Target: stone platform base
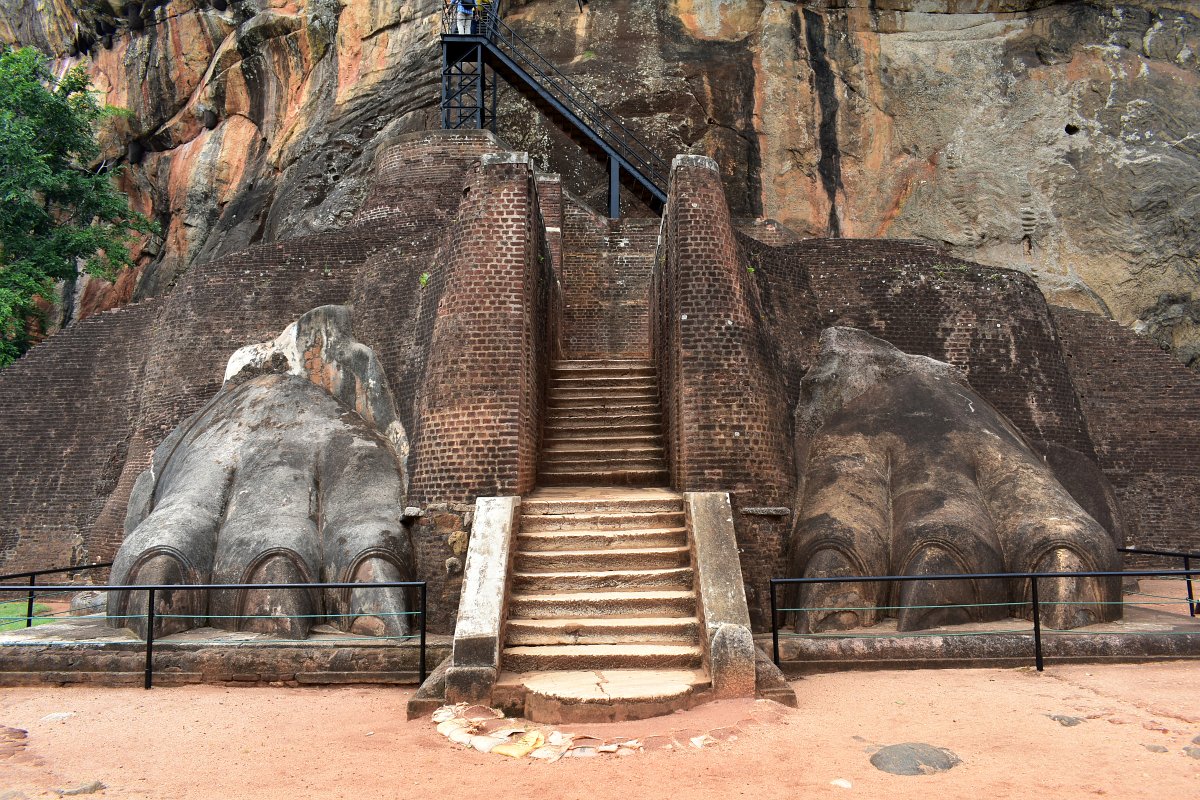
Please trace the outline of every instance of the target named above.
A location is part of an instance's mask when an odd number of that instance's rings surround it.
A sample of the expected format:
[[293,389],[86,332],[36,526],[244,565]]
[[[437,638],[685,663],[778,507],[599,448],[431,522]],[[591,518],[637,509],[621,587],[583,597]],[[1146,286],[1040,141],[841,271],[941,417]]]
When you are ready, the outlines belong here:
[[[319,627],[305,642],[282,641],[266,635],[201,628],[155,640],[153,658],[153,681],[155,686],[234,683],[243,684],[318,685],[343,684],[418,684],[418,640],[377,642]],[[142,686],[144,681],[145,643],[129,631],[107,627],[103,617],[79,617],[48,625],[0,633],[0,686],[85,684],[103,686]],[[430,673],[449,654],[449,636],[428,636],[426,666]]]
[[536,722],[555,723],[604,723],[643,719],[686,709],[710,699],[711,682],[705,670],[637,670],[614,669],[604,670],[532,672],[523,674],[502,673],[493,690],[493,703],[508,714]]
[[[835,671],[858,670],[1034,666],[1033,623],[1017,619],[947,627],[912,633],[898,633],[894,618],[873,627],[811,637],[797,637],[789,631],[781,631],[780,650],[782,671],[790,676]],[[1043,631],[1043,655],[1046,666],[1069,662],[1130,662],[1165,659],[1200,658],[1200,618],[1129,605],[1122,620],[1060,633]],[[770,634],[756,636],[759,645],[770,655],[772,644]]]

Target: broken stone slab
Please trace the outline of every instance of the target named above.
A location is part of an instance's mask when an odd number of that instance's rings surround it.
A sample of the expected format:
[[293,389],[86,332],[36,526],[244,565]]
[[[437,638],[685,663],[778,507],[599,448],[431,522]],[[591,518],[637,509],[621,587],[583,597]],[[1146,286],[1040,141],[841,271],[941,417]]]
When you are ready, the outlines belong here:
[[755,670],[756,698],[772,700],[786,706],[794,708],[799,707],[795,691],[788,682],[782,671],[772,660],[761,647],[755,647]]
[[492,689],[498,676],[506,600],[506,583],[513,551],[513,542],[520,505],[519,496],[477,498],[471,536],[463,572],[462,592],[452,649],[451,664],[446,671],[445,694],[447,702],[490,703]]

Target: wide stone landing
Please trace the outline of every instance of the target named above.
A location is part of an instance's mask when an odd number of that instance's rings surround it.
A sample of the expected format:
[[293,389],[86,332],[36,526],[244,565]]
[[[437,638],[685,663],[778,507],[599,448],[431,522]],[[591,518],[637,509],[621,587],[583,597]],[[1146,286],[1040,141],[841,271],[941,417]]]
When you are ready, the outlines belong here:
[[494,695],[501,707],[519,706],[523,717],[535,722],[558,722],[597,723],[644,719],[692,707],[703,700],[711,684],[705,670],[613,670],[550,671],[519,674],[503,672],[497,684]]

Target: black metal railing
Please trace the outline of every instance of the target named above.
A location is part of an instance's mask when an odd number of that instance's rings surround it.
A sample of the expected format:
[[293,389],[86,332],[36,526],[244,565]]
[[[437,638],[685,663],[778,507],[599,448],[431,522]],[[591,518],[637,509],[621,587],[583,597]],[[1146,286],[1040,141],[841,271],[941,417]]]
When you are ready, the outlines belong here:
[[[112,562],[68,567],[60,567],[0,575],[0,582],[5,582],[17,580],[28,582],[22,585],[27,587],[27,604],[25,618],[25,627],[32,627],[36,618],[35,611],[35,600],[39,593],[45,594],[47,590],[38,590],[37,581],[39,577],[54,574],[66,574],[111,568]],[[6,617],[0,618],[0,622],[9,622],[16,621],[21,618],[13,618]],[[77,592],[84,588],[92,588],[90,585],[74,587],[71,591]]]
[[[577,85],[501,19],[502,11],[497,3],[479,4],[476,15],[478,22],[469,35],[482,38],[489,45],[525,71],[532,80],[576,117],[632,166],[664,196],[670,166],[648,145],[591,97],[589,93]],[[456,23],[458,2],[452,0],[443,8],[443,35],[458,36]]]
[[[1187,571],[1191,569],[1192,559],[1200,559],[1200,554],[1176,551],[1130,547],[1118,548],[1118,552],[1126,554],[1152,556],[1163,558],[1177,558],[1181,560],[1183,570]],[[1192,578],[1188,577],[1186,581],[1186,587],[1187,603],[1190,616],[1195,617],[1200,611],[1200,600],[1197,600]]]
[[[75,592],[85,589],[89,591],[108,592],[118,591],[147,593],[146,614],[122,614],[121,620],[146,620],[144,687],[149,690],[153,685],[153,663],[156,622],[167,619],[193,619],[213,616],[201,614],[173,614],[157,613],[155,596],[160,592],[235,590],[343,589],[348,590],[415,589],[417,597],[417,609],[412,611],[364,614],[343,614],[327,613],[307,615],[236,615],[236,619],[285,618],[335,619],[341,617],[378,616],[414,616],[418,618],[417,632],[398,636],[362,636],[357,639],[343,639],[339,641],[360,641],[418,640],[418,679],[422,684],[427,676],[427,594],[426,583],[422,581],[395,582],[359,583],[354,582],[328,583],[248,584],[202,584],[47,586],[41,587],[40,592]],[[27,591],[26,587],[0,586],[0,598],[5,593]],[[235,646],[245,646],[246,642],[237,642]],[[271,639],[271,643],[279,643],[279,639]],[[63,570],[49,570],[44,572],[54,572]],[[295,640],[301,644],[306,640]]]
[[[796,578],[772,578],[769,585],[773,661],[781,666],[780,645],[781,632],[780,615],[813,611],[854,611],[862,609],[842,608],[784,608],[779,606],[777,592],[779,587],[826,583],[889,583],[956,580],[963,581],[996,580],[1029,581],[1029,599],[997,603],[969,603],[926,606],[920,608],[970,608],[1001,605],[1016,607],[1029,606],[1031,610],[1034,663],[1038,672],[1044,669],[1042,605],[1063,605],[1063,601],[1041,601],[1039,594],[1039,581],[1068,578],[1127,578],[1154,577],[1185,580],[1189,584],[1200,572],[1189,570],[1154,570],[1055,572],[994,573],[886,576],[843,576]],[[861,638],[865,635],[875,638],[898,636],[946,636],[946,632],[909,634],[875,633],[856,631],[832,632],[783,634],[793,638]],[[991,636],[1000,632],[983,630],[954,634],[968,636]],[[1155,604],[1180,605],[1184,598],[1168,598]],[[877,610],[900,610],[906,606],[873,606]],[[1005,634],[1026,634],[1026,630],[1005,630]],[[1083,605],[1101,605],[1101,601],[1079,601]],[[1054,629],[1053,633],[1068,633]]]

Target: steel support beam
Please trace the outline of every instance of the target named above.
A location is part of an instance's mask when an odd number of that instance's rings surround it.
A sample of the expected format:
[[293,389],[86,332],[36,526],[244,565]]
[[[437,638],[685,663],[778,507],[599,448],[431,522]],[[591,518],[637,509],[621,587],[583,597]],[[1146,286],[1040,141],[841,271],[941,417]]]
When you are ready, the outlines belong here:
[[621,167],[618,161],[615,157],[610,155],[609,160],[608,215],[610,219],[619,219],[620,215],[620,183]]

